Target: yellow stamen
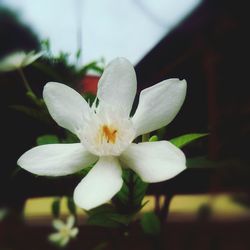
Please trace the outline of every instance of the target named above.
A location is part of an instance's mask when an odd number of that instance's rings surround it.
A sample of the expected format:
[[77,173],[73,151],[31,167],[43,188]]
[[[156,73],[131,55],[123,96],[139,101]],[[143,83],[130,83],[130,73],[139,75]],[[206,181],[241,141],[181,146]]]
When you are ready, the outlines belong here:
[[106,125],[103,125],[102,128],[102,136],[105,137],[105,138],[107,142],[108,143],[112,143],[113,145],[116,141],[117,134],[117,130],[113,128]]

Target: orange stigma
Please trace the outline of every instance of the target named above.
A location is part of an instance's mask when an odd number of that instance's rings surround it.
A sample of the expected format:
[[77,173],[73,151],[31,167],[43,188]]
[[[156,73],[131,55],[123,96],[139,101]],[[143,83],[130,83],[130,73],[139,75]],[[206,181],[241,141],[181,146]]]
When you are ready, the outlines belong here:
[[108,125],[103,125],[102,128],[102,136],[105,137],[105,138],[107,142],[108,143],[112,143],[113,145],[116,141],[117,134],[117,130],[112,128],[113,127],[106,126]]

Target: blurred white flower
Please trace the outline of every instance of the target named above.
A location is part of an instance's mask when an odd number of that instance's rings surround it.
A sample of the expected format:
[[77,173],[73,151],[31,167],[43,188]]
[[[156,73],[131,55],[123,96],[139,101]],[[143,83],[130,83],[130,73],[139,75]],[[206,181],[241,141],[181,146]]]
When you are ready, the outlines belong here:
[[63,247],[67,245],[71,239],[75,238],[79,231],[77,227],[73,227],[75,223],[75,219],[72,215],[67,218],[67,222],[65,224],[62,220],[58,219],[53,220],[52,224],[53,226],[57,231],[57,232],[50,234],[48,238],[50,242],[61,247]]
[[23,68],[31,64],[35,61],[40,57],[42,56],[42,52],[38,53],[35,53],[35,51],[31,51],[27,53],[28,52],[22,51],[17,51],[10,54],[9,54],[2,59],[1,58],[0,65],[0,72],[6,72]]
[[186,93],[186,81],[177,79],[166,80],[146,89],[141,92],[137,109],[131,119],[130,114],[136,93],[137,84],[135,72],[131,63],[124,58],[117,58],[107,66],[99,82],[97,94],[99,105],[93,104],[91,108],[79,93],[67,86],[59,83],[51,82],[46,84],[43,94],[44,100],[53,119],[61,126],[76,134],[81,142],[73,144],[54,144],[38,146],[24,153],[18,160],[18,165],[30,172],[35,174],[49,176],[60,176],[74,173],[92,164],[96,163],[87,175],[78,185],[74,192],[74,200],[79,207],[89,210],[110,200],[121,188],[123,183],[121,167],[128,167],[135,171],[145,182],[160,182],[174,177],[186,168],[186,159],[182,151],[167,141],[131,143],[138,136],[156,130],[170,123],[179,111],[184,101]]

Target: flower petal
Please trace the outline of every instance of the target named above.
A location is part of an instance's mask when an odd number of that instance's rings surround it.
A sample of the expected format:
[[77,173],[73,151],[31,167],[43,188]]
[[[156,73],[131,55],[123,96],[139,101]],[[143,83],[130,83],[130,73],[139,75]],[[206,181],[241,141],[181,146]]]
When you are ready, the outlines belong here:
[[118,107],[123,110],[124,113],[128,116],[130,113],[136,93],[137,84],[135,71],[133,66],[127,59],[123,58],[116,58],[108,64],[103,73],[99,81],[98,85],[98,89],[97,96],[100,101],[100,105],[102,105],[102,102],[111,106]]
[[35,53],[35,51],[32,51],[28,53],[24,59],[21,66],[24,67],[25,67],[31,64],[43,55],[43,52]]
[[48,236],[49,241],[55,243],[57,243],[62,240],[62,236],[61,233],[57,232],[58,233],[53,233]]
[[1,59],[0,64],[0,72],[6,72],[10,71],[15,70],[22,67],[22,63],[26,55],[24,51],[16,51],[8,55]]
[[53,176],[61,176],[70,174],[74,173],[91,164],[95,162],[98,158],[85,150],[84,146],[80,143],[76,143],[72,144],[51,144],[38,146],[33,148],[22,155],[18,160],[17,164],[26,170],[30,172],[38,175]]
[[96,164],[83,180],[79,183],[74,192],[74,200],[77,205],[82,208],[88,210],[98,206],[108,201],[119,191],[122,186],[123,181],[121,176],[122,174],[121,168],[119,162],[116,158],[112,157],[101,157],[97,164]]
[[79,231],[80,230],[76,227],[74,228],[70,231],[70,236],[71,238],[75,238]]
[[44,100],[52,117],[60,126],[69,130],[78,136],[84,125],[85,116],[89,114],[90,110],[89,106],[83,97],[77,92],[71,88],[66,85],[54,82],[50,82],[45,85],[43,93]]
[[132,169],[141,177],[143,181],[151,183],[164,181],[174,177],[181,172],[186,168],[185,163],[185,156],[182,151],[169,142],[165,141],[160,141],[158,142],[147,142],[136,144],[131,144],[128,148],[120,157],[121,163],[128,167]]
[[141,92],[139,100],[139,104],[135,114],[132,119],[135,127],[137,136],[151,132],[169,124],[172,121],[179,111],[184,101],[186,93],[186,81],[184,80],[180,81],[179,79],[170,79],[161,82],[151,87],[145,89]]
[[67,228],[71,229],[73,226],[75,222],[75,217],[72,215],[70,215],[67,219],[67,223],[66,224]]
[[59,219],[54,219],[52,222],[53,227],[59,231],[61,230],[61,228],[65,227],[65,225],[63,221]]
[[58,243],[60,247],[64,247],[68,244],[70,240],[70,236],[64,236],[60,242],[58,242]]

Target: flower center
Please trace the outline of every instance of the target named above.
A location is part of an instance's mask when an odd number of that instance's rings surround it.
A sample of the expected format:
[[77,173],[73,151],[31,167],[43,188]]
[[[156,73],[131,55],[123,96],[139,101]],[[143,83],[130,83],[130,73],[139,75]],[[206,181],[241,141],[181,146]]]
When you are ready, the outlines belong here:
[[64,237],[68,237],[66,236],[70,235],[70,230],[65,226],[60,229],[60,234]]
[[112,128],[111,126],[103,125],[101,128],[101,135],[102,139],[104,139],[109,143],[115,144],[117,136],[117,129]]
[[132,142],[135,137],[135,131],[132,122],[128,117],[124,117],[123,113],[115,108],[111,107],[108,110],[104,108],[93,111],[90,115],[83,128],[80,133],[79,137],[84,145],[89,151],[95,155],[102,156],[119,156],[128,146]]

